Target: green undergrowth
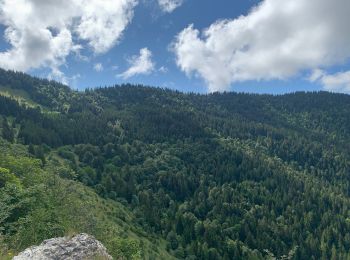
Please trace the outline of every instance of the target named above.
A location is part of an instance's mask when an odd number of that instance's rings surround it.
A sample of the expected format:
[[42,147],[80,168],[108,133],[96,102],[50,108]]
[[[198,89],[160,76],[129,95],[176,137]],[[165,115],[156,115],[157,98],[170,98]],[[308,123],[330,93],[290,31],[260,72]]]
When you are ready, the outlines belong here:
[[26,147],[22,145],[11,145],[0,138],[0,250],[2,254],[1,259],[7,259],[29,246],[40,244],[45,239],[75,234],[84,232],[93,235],[106,246],[110,254],[116,258],[121,257],[128,259],[172,259],[165,249],[165,243],[160,239],[148,234],[134,222],[134,216],[128,209],[118,202],[101,198],[92,190],[75,181],[61,178],[62,172],[72,171],[66,164],[49,158],[44,167],[41,161],[26,154]]

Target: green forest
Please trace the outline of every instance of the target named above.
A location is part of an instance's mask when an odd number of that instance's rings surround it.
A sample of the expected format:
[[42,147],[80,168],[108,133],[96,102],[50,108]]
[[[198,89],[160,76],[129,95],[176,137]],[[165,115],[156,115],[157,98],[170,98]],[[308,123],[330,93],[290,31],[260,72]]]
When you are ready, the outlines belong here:
[[13,255],[30,246],[40,244],[44,239],[84,232],[93,235],[103,243],[115,259],[202,259],[207,260],[226,259],[350,259],[350,95],[324,92],[300,92],[282,95],[264,95],[229,92],[205,94],[184,93],[167,89],[127,84],[76,91],[60,83],[33,77],[26,74],[0,70],[0,258],[11,259]]

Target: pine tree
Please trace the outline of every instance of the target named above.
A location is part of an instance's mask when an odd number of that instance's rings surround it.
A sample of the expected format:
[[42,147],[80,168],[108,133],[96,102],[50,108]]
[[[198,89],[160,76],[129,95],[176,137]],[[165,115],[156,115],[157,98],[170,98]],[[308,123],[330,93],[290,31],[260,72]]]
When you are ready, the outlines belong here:
[[12,143],[13,141],[14,143],[14,132],[12,128],[10,127],[6,118],[3,119],[2,128],[2,135],[4,139]]
[[337,253],[335,245],[333,244],[331,251],[331,260],[337,260],[338,258],[337,257]]
[[32,155],[35,155],[35,150],[33,144],[29,144],[28,149],[28,153]]
[[36,158],[40,159],[42,162],[44,166],[46,163],[45,153],[44,150],[43,146],[38,146],[37,148],[36,146],[35,153]]

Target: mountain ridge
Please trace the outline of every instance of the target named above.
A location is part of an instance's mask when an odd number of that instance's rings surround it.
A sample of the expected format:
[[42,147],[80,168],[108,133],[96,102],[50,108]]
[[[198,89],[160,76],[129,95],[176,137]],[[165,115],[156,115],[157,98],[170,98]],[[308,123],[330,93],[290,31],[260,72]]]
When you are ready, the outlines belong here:
[[[282,259],[328,259],[335,257],[342,259],[349,257],[350,243],[349,231],[350,227],[350,179],[348,175],[350,168],[350,116],[350,95],[323,92],[311,93],[301,92],[277,96],[235,93],[225,93],[199,94],[129,85],[93,89],[82,92],[71,90],[54,82],[32,78],[24,74],[0,71],[0,86],[8,88],[25,88],[29,95],[40,107],[21,105],[12,96],[0,97],[0,113],[4,117],[2,131],[4,139],[4,128],[13,133],[14,138],[7,143],[14,151],[16,146],[29,150],[28,155],[40,160],[45,171],[66,181],[75,182],[94,190],[102,200],[116,201],[134,216],[132,222],[150,236],[157,238],[158,246],[151,250],[153,255],[157,251],[182,259],[268,259],[273,256]],[[120,252],[119,248],[107,243],[107,248]],[[6,228],[5,241],[13,236]],[[147,250],[142,246],[133,248],[137,251]],[[167,253],[163,252],[165,241]],[[19,173],[18,179],[23,182]]]

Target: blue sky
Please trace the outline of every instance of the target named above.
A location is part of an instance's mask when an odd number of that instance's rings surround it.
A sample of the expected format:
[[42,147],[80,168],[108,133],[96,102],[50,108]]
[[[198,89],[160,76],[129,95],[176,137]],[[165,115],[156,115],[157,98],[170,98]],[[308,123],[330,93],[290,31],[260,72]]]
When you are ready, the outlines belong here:
[[[280,6],[277,0],[260,1],[256,0],[166,0],[162,2],[177,4],[168,10],[160,4],[162,0],[106,0],[106,14],[101,11],[101,16],[111,16],[109,22],[94,14],[80,13],[72,6],[71,14],[53,0],[48,0],[46,6],[34,6],[39,4],[32,0],[3,0],[0,4],[0,10],[17,9],[2,15],[0,31],[3,37],[0,42],[0,66],[9,69],[21,70],[40,77],[48,77],[65,82],[75,89],[83,89],[87,87],[105,86],[130,82],[139,84],[164,87],[189,92],[231,91],[278,94],[296,91],[325,90],[350,93],[349,36],[344,36],[347,31],[339,27],[339,23],[350,20],[347,16],[342,20],[342,10],[349,11],[349,5],[346,0],[338,0],[334,9],[335,14],[325,18],[321,10],[314,10],[312,3],[326,7],[332,0],[310,0],[310,6],[303,0],[286,0],[284,6]],[[83,21],[101,19],[101,27],[93,28],[92,32],[87,29],[81,30]],[[60,20],[47,17],[43,10],[50,7],[50,1],[58,17],[62,14]],[[28,34],[26,27],[33,15],[40,17]],[[117,16],[122,17],[110,30],[109,25]],[[308,35],[318,29],[322,31],[310,40]],[[300,43],[300,32],[305,31],[305,43]],[[324,22],[324,28],[316,27],[318,18]],[[115,12],[107,12],[113,4],[119,9]],[[204,31],[210,27],[214,29],[204,37]],[[76,26],[73,19],[81,19],[81,24]],[[92,10],[105,6],[92,6],[94,1],[90,1]],[[67,3],[76,2],[77,7],[84,0],[75,0]],[[339,34],[343,36],[333,43],[333,38]],[[311,44],[321,39],[324,44]],[[282,12],[286,12],[286,18],[278,16]],[[305,19],[305,26],[296,22]],[[45,48],[53,54],[44,55]],[[34,34],[35,27],[43,29]],[[98,45],[96,37],[105,45]],[[59,42],[53,44],[56,35]],[[118,1],[126,2],[118,6]],[[31,12],[26,12],[32,4]],[[101,35],[96,34],[102,28]],[[243,44],[241,39],[247,39]]]

